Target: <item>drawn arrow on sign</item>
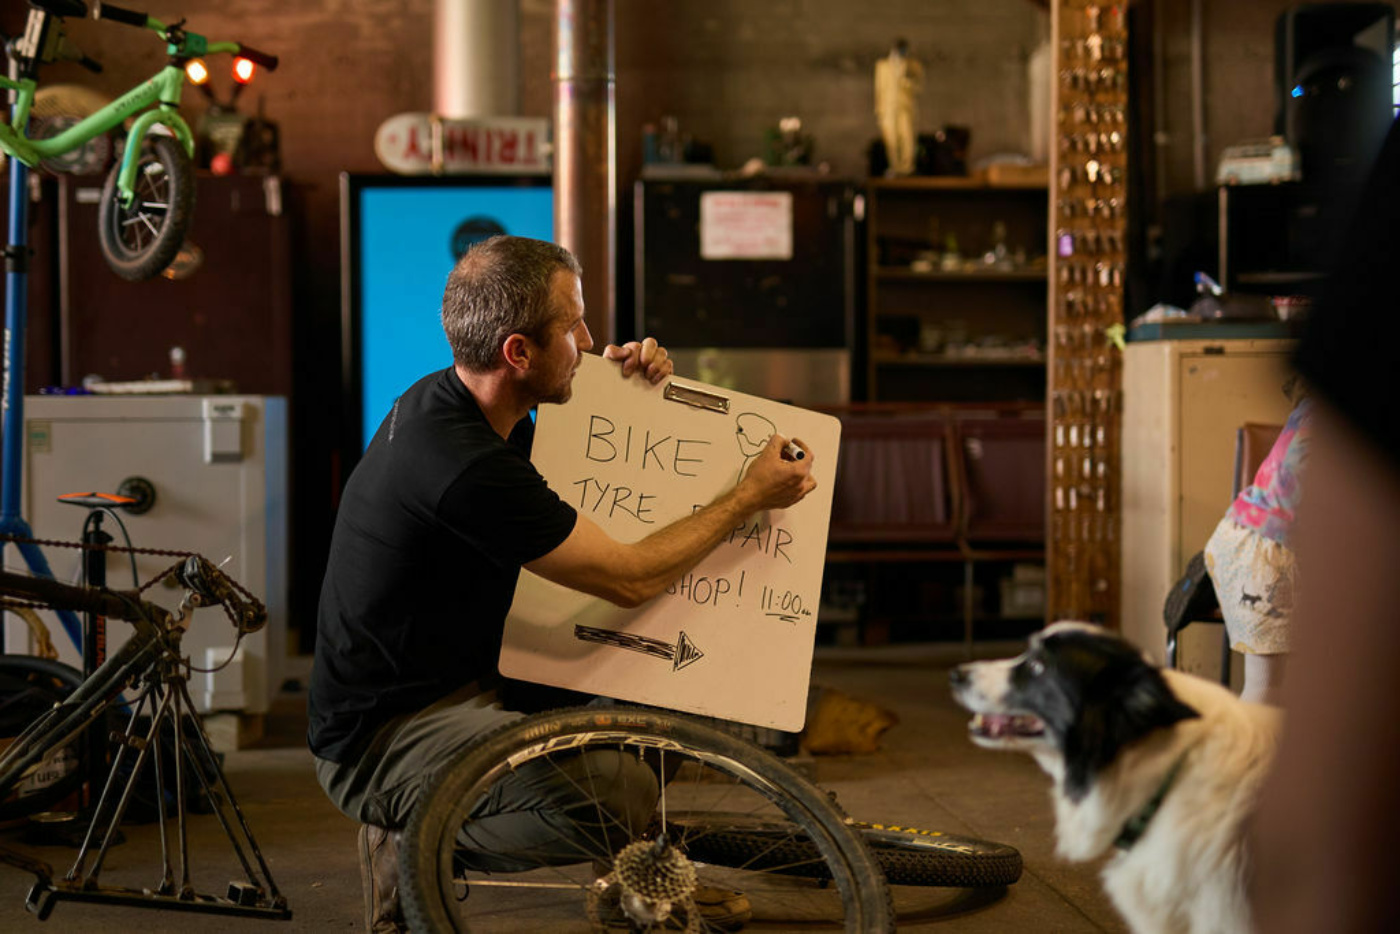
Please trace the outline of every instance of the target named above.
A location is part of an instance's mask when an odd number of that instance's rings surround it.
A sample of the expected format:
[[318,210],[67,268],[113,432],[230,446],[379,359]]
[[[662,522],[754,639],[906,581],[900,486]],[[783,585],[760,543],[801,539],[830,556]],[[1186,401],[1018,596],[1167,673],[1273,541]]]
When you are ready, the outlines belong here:
[[685,632],[681,631],[674,645],[655,639],[639,635],[580,625],[575,625],[574,637],[581,641],[612,646],[649,655],[671,661],[673,671],[682,669],[704,657],[704,653],[691,641]]

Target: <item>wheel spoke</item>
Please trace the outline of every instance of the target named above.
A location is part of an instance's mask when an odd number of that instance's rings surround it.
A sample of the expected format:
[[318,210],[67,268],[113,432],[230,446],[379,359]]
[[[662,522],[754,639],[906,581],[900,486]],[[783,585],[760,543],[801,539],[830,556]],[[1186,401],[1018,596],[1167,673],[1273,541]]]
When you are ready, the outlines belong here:
[[132,252],[138,252],[145,247],[147,242],[146,233],[153,238],[158,232],[158,228],[143,212],[125,216],[120,220],[121,230],[120,238],[124,245]]
[[546,890],[576,890],[581,887],[578,883],[553,883],[496,879],[498,878],[483,878],[472,882],[472,886],[491,888],[489,887]]

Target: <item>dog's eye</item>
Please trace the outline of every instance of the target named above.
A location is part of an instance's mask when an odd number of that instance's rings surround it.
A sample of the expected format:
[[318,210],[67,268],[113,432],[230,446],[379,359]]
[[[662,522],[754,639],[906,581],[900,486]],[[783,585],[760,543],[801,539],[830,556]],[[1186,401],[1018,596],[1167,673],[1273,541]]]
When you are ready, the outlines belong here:
[[1037,677],[1044,673],[1045,667],[1043,661],[1038,658],[1029,658],[1026,663],[1026,668],[1031,675]]

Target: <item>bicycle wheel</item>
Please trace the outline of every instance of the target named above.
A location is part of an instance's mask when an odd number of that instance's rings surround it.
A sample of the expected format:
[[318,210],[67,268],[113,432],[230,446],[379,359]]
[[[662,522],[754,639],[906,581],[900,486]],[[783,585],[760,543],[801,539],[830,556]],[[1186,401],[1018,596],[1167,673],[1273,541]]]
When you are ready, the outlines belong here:
[[[968,837],[902,827],[892,827],[855,821],[851,825],[859,831],[891,885],[979,887],[1006,886],[1018,881],[1023,867],[1019,851],[1008,845]],[[813,861],[816,847],[796,834],[790,825],[770,822],[741,814],[675,813],[672,822],[685,828],[689,855],[696,860],[733,867],[773,867],[768,870],[806,875],[821,867]]]
[[[428,781],[400,844],[400,891],[410,929],[429,932],[599,931],[618,926],[635,930],[719,930],[689,899],[698,886],[743,893],[751,920],[779,926],[822,924],[850,932],[886,932],[895,930],[889,889],[869,851],[830,798],[784,762],[750,743],[677,715],[648,709],[588,707],[529,716],[487,736]],[[551,809],[549,825],[558,827],[559,843],[572,849],[568,859],[533,858],[512,851],[510,873],[466,870],[479,857],[459,851],[458,841],[500,814],[499,809],[531,775],[567,775],[570,791],[584,802],[566,817]],[[689,828],[670,821],[671,812],[737,814],[785,825],[809,844],[801,859],[818,865],[804,878],[778,867],[700,865],[689,856]],[[647,818],[626,823],[612,803],[618,791],[588,757],[620,754],[668,778]],[[670,917],[658,904],[670,898]],[[650,772],[652,796],[658,785]]]
[[110,171],[103,188],[98,217],[100,246],[109,266],[122,278],[135,281],[156,277],[173,261],[182,244],[193,213],[195,183],[190,159],[177,140],[167,135],[146,135],[139,152],[134,183],[135,200],[129,209],[122,206],[118,197],[117,180],[120,170],[120,160]]
[[[0,655],[0,745],[20,734],[28,726],[51,712],[83,680],[80,672],[62,663],[32,656]],[[44,811],[75,792],[83,781],[78,744],[76,740],[54,750],[7,793],[0,797],[0,821],[7,821]]]

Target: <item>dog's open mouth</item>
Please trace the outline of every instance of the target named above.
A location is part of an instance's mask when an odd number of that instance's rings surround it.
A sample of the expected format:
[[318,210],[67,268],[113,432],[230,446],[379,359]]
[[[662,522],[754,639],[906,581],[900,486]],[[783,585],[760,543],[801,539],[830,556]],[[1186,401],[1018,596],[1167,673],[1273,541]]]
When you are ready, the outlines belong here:
[[969,727],[969,732],[975,737],[994,739],[1017,737],[1036,737],[1044,734],[1044,722],[1031,714],[1001,714],[979,713],[974,715]]

